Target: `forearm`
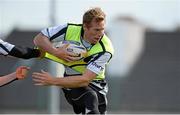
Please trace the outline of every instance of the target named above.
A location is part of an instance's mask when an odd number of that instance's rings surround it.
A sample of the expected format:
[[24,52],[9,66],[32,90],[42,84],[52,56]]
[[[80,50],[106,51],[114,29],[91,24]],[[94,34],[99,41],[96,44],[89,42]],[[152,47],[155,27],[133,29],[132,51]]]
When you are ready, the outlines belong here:
[[70,77],[57,78],[53,78],[52,85],[60,86],[63,87],[68,88],[72,88],[83,87],[88,86],[88,85],[90,81],[82,76],[68,76]]
[[0,86],[3,86],[12,82],[16,80],[17,80],[15,71],[14,73],[13,73],[0,77]]
[[20,58],[26,59],[35,58],[40,56],[40,51],[38,49],[26,48],[28,47],[15,46],[9,53],[9,55]]
[[52,44],[49,40],[49,38],[48,38],[42,34],[41,33],[37,35],[34,40],[34,44],[43,50],[54,55],[56,54],[57,50],[55,47],[54,48]]
[[96,74],[93,72],[87,69],[84,73],[83,75],[75,76],[69,76],[60,78],[56,78],[52,81],[54,81],[52,85],[55,85],[67,88],[72,88],[83,87],[88,86],[88,85],[92,80],[96,78]]
[[54,85],[67,88],[75,88],[88,86],[88,85],[92,80],[96,78],[96,74],[93,72],[87,69],[84,73],[83,75],[75,76],[59,77],[52,77],[49,73],[42,70],[40,71],[42,72],[35,72],[32,74],[33,80],[34,82],[35,80],[35,85]]

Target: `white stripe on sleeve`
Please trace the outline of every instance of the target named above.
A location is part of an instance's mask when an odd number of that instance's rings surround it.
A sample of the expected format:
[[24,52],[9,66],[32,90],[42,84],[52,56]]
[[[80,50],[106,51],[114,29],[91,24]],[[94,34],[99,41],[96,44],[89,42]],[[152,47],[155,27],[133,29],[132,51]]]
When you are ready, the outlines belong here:
[[91,63],[88,64],[87,69],[88,69],[93,72],[97,74],[98,76],[102,71],[103,73],[103,69],[104,70],[106,65],[111,57],[111,54],[106,52],[107,53],[105,53],[96,60],[91,62]]
[[59,31],[67,26],[67,24],[63,24],[65,25],[61,25],[52,27],[46,28],[42,30],[41,31],[42,34],[49,38],[58,33]]
[[[8,55],[8,53],[10,52],[15,45],[11,44],[7,42],[4,42],[4,41],[0,39],[0,54],[7,55]],[[8,52],[6,50],[10,51]],[[4,49],[4,47],[5,47],[5,48]]]

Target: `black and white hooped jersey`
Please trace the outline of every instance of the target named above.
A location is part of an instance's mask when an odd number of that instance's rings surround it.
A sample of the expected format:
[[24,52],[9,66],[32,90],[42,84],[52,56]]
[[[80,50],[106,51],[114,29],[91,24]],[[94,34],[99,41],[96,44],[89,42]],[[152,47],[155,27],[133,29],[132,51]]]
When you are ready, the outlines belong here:
[[[67,25],[69,24],[64,24],[66,25],[63,25],[52,27],[47,28],[42,30],[41,33],[47,37],[49,38],[52,43],[55,42],[59,42],[64,40],[65,34],[67,29]],[[111,58],[111,54],[107,52],[106,52],[100,56],[97,57],[99,58],[93,57],[94,59],[95,60],[91,59],[94,60],[89,62],[91,63],[88,63],[87,68],[88,69],[93,72],[97,74],[98,75],[104,70],[107,63],[110,59]],[[72,75],[81,74],[68,67],[65,68],[65,73],[68,75]],[[91,44],[85,41],[82,37],[81,35],[81,40],[83,45],[88,49],[89,49],[93,46]]]
[[14,48],[14,45],[4,41],[0,39],[0,55],[8,55],[10,51]]

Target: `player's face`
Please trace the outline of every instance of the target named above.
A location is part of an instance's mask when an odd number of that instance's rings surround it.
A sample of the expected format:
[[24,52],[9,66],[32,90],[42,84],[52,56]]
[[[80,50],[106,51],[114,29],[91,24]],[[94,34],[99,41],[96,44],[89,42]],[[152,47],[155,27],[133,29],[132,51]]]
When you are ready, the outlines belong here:
[[102,21],[96,22],[98,21],[92,20],[91,24],[87,25],[89,26],[85,25],[84,28],[84,39],[91,43],[91,44],[95,44],[100,41],[100,40],[104,33],[105,25],[105,21],[104,20]]

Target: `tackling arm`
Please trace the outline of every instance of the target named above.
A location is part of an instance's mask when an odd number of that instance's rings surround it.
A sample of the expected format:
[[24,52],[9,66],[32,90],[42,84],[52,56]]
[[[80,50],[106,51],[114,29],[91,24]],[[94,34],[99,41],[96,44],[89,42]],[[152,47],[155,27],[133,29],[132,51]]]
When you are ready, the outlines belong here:
[[26,59],[34,58],[39,57],[41,53],[40,54],[40,50],[37,49],[33,49],[25,47],[19,46],[15,46],[9,53],[8,55],[15,57]]
[[13,72],[13,73],[0,77],[0,86],[3,86],[12,82],[15,80],[17,80],[16,76],[16,72]]
[[0,54],[5,55],[9,55],[15,57],[26,59],[37,57],[39,57],[41,54],[39,50],[37,49],[27,48],[29,47],[16,46],[7,42],[4,41],[0,39]]
[[25,66],[21,66],[19,67],[15,70],[17,71],[10,74],[0,77],[0,87],[1,87],[10,83],[16,80],[23,79],[26,77],[27,73],[30,68]]

